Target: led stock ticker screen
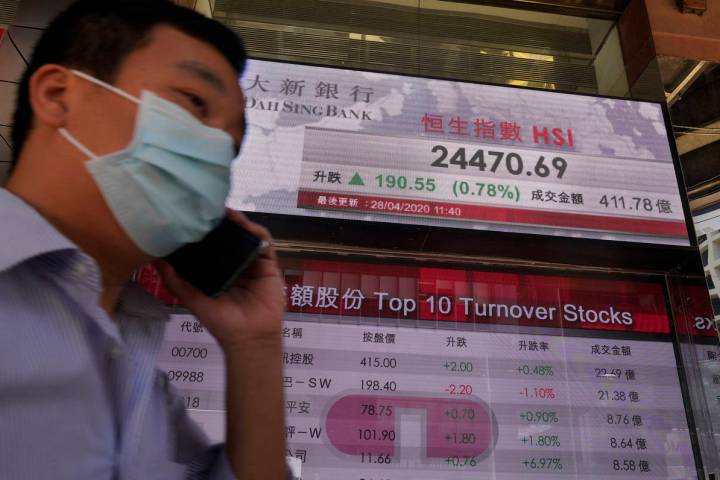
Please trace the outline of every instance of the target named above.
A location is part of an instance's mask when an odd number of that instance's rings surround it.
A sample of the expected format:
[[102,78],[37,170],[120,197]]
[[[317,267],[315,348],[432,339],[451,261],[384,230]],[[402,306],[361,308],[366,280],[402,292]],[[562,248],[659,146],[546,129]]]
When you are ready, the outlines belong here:
[[[563,478],[586,479],[687,479],[697,477],[662,285],[635,281],[305,260],[284,268],[288,311],[284,322],[283,383],[288,455],[300,459],[304,479],[333,480],[387,479],[396,480]],[[189,411],[211,437],[220,441],[224,435],[224,370],[221,349],[192,316],[179,313],[171,320],[158,361],[185,399]]]
[[677,245],[690,244],[662,110],[660,104],[359,71],[252,60],[241,82],[247,97],[248,136],[236,165],[229,206],[241,210],[317,217],[489,230]]

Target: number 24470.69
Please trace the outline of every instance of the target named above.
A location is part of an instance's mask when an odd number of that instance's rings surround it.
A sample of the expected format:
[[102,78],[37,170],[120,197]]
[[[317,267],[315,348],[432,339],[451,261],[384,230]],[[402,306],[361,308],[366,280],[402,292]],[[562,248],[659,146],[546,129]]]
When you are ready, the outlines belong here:
[[543,178],[553,175],[559,179],[563,178],[568,166],[568,161],[561,157],[555,157],[550,160],[548,165],[544,156],[540,156],[537,160],[526,167],[526,163],[520,154],[513,152],[507,153],[499,151],[487,151],[480,149],[467,151],[465,147],[458,148],[451,152],[445,145],[434,145],[430,151],[438,156],[431,162],[431,166],[441,168],[449,168],[455,166],[463,170],[476,168],[481,172],[495,173],[501,169],[513,175],[520,175],[537,176]]

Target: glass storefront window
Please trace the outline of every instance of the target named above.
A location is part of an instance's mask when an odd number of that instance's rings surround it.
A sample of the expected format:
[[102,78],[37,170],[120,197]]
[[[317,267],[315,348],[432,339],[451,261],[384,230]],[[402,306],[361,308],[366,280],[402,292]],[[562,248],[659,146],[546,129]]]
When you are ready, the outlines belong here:
[[296,2],[274,1],[255,3],[221,0],[216,3],[214,16],[237,30],[245,39],[252,55],[258,58],[293,61],[416,75],[620,96],[629,94],[618,36],[614,21],[437,0],[329,2],[312,1]]

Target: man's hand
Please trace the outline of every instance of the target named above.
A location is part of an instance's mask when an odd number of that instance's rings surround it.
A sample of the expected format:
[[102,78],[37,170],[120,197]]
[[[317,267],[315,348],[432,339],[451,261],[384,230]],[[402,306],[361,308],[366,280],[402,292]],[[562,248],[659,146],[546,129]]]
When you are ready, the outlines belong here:
[[179,277],[168,263],[161,260],[156,263],[165,285],[206,327],[226,351],[235,347],[241,347],[250,341],[279,336],[281,329],[281,322],[285,306],[283,283],[271,237],[265,228],[248,220],[244,215],[238,212],[228,211],[228,217],[267,243],[266,251],[241,276],[233,287],[216,298],[210,298]]
[[281,356],[282,352],[281,324],[285,302],[282,279],[269,233],[262,227],[251,222],[240,213],[228,212],[230,218],[268,243],[267,249],[231,289],[215,299],[205,295],[178,277],[170,265],[160,260],[158,266],[166,286],[188,307],[218,341],[224,353],[226,366],[226,403],[227,407],[226,426],[226,449],[231,467],[236,477],[249,480],[283,480],[286,476],[285,464],[284,421]]

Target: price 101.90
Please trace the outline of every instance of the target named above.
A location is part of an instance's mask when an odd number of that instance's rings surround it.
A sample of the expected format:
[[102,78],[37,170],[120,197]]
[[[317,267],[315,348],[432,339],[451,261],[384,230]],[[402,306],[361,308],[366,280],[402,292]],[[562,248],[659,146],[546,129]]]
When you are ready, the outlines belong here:
[[543,178],[553,175],[559,179],[563,178],[568,166],[568,161],[561,157],[555,157],[547,162],[544,156],[540,156],[533,164],[526,167],[525,162],[520,154],[513,152],[507,153],[499,151],[486,151],[478,148],[474,153],[463,147],[458,148],[453,151],[442,145],[434,145],[430,151],[437,156],[430,166],[449,169],[451,165],[463,170],[476,168],[481,172],[496,173],[500,168],[512,175],[520,175],[537,176]]

